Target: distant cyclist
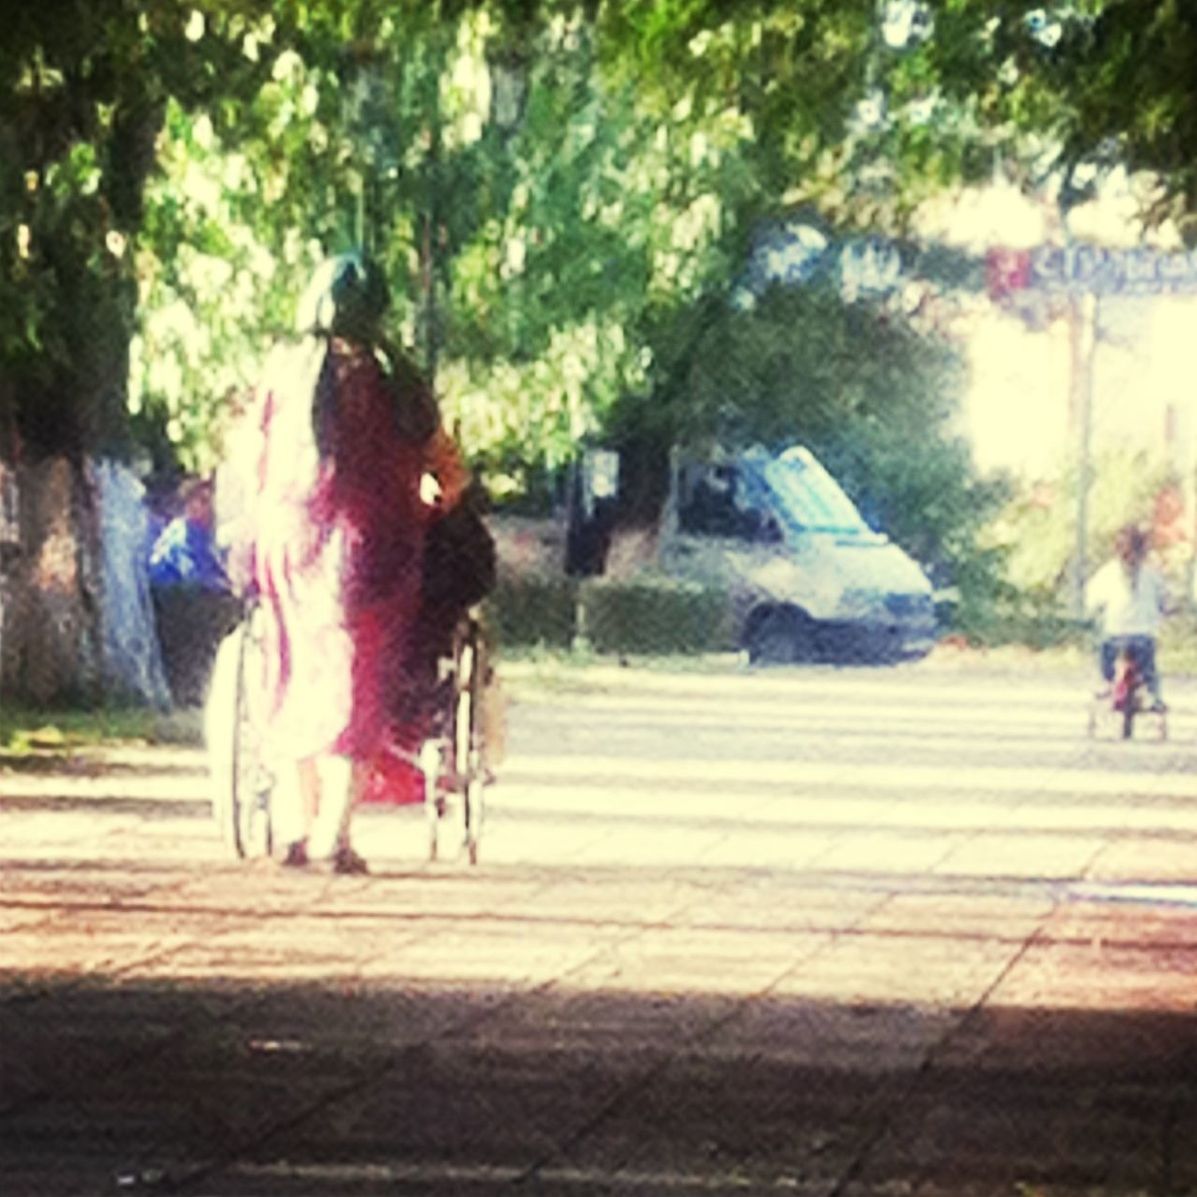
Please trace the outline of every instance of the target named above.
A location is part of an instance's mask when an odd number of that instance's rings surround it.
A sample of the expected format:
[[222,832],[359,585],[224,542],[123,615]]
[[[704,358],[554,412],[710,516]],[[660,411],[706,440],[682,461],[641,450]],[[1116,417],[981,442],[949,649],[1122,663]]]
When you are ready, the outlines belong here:
[[1161,620],[1168,610],[1167,590],[1160,572],[1146,561],[1149,545],[1147,535],[1136,525],[1126,525],[1115,537],[1114,557],[1099,569],[1089,582],[1086,591],[1087,609],[1100,619],[1101,640],[1099,652],[1100,672],[1106,687],[1098,697],[1109,697],[1119,653],[1126,652],[1134,660],[1153,699],[1153,710],[1162,713],[1165,709],[1156,662],[1157,636]]

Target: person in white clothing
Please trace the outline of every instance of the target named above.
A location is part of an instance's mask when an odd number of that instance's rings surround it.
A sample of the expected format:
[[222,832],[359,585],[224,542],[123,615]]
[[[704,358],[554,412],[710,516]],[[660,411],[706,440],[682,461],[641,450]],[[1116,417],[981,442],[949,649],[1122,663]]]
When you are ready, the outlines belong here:
[[1101,638],[1099,660],[1101,675],[1107,687],[1113,683],[1118,655],[1124,651],[1133,657],[1141,671],[1157,711],[1165,710],[1156,663],[1156,640],[1161,620],[1168,610],[1167,592],[1160,572],[1147,562],[1148,538],[1138,526],[1128,525],[1119,532],[1115,540],[1115,556],[1094,574],[1086,589],[1087,608],[1100,619]]

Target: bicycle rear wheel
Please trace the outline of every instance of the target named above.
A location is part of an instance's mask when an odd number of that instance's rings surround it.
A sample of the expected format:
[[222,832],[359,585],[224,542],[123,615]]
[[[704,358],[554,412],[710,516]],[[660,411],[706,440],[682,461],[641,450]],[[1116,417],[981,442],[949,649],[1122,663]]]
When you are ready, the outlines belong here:
[[462,789],[464,842],[471,865],[477,864],[484,817],[484,775],[480,728],[481,692],[486,669],[480,627],[474,619],[470,619],[458,651],[457,693],[453,724],[453,747],[455,772]]
[[1123,739],[1132,739],[1135,714],[1135,708],[1132,702],[1128,701],[1122,711],[1122,715],[1121,734]]

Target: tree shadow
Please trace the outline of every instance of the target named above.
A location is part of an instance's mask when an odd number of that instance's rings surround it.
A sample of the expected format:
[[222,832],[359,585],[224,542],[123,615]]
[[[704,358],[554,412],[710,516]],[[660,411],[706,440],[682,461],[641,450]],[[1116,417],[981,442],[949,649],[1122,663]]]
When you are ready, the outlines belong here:
[[336,968],[312,983],[48,981],[34,994],[7,989],[0,997],[6,1059],[0,1091],[0,1160],[12,1192],[99,1192],[122,1188],[225,1194],[554,1192],[583,1194],[1016,1192],[1020,1186],[1057,1194],[1182,1192],[1197,1180],[1192,1128],[1197,1019],[1174,1011],[995,1006],[976,1008],[804,998],[489,985],[405,977],[400,963],[377,980]]

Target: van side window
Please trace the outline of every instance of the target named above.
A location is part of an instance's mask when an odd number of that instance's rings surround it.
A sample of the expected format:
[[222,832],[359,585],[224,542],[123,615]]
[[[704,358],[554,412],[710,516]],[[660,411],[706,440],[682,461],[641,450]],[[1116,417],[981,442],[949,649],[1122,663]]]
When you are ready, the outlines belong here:
[[776,531],[776,524],[769,515],[750,506],[741,492],[741,483],[733,467],[715,466],[692,478],[692,484],[684,494],[678,515],[680,530],[690,534],[755,541],[774,538],[767,535],[770,528]]
[[731,537],[736,534],[738,514],[733,495],[734,479],[708,475],[697,480],[690,495],[690,501],[682,515],[683,523],[687,530],[700,535]]

